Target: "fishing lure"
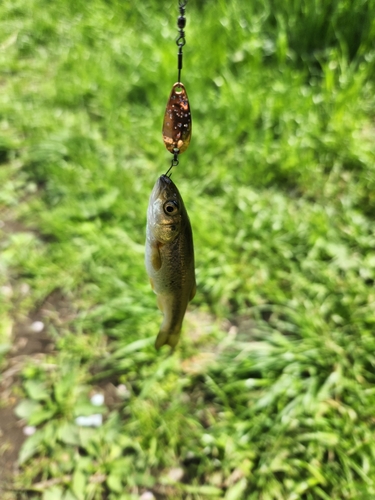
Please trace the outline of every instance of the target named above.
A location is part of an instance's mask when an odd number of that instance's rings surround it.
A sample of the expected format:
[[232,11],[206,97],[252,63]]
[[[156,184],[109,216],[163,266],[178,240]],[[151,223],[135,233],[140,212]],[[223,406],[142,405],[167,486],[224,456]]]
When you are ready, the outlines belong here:
[[167,103],[162,130],[164,143],[168,151],[170,151],[173,155],[176,151],[179,154],[183,153],[188,147],[191,139],[192,125],[190,107],[186,90],[184,86],[181,82],[178,82],[173,85],[171,93]]
[[188,96],[184,85],[181,81],[181,73],[183,65],[183,48],[186,43],[184,27],[186,26],[185,9],[188,0],[179,0],[179,10],[180,14],[177,21],[177,25],[179,32],[176,42],[178,49],[177,70],[178,68],[177,82],[173,85],[166,107],[164,118],[162,131],[164,144],[169,152],[173,154],[171,165],[166,174],[167,176],[171,169],[179,164],[178,156],[188,148],[191,139],[192,127],[192,120]]

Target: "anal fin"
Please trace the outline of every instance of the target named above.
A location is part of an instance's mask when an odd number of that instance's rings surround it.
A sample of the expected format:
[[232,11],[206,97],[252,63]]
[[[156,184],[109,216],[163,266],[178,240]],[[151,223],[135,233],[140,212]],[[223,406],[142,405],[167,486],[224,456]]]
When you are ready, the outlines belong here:
[[151,285],[152,290],[156,293],[155,291],[154,282],[152,278],[150,276],[149,280]]
[[163,301],[161,295],[157,295],[157,303],[158,307],[161,312],[164,312],[164,306]]
[[190,293],[189,302],[195,297],[196,293],[196,283],[194,283],[194,285]]

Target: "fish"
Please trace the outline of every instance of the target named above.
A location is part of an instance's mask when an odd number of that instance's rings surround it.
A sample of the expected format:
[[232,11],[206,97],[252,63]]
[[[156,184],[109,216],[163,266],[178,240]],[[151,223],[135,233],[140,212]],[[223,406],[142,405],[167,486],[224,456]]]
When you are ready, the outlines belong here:
[[164,316],[155,344],[156,350],[165,345],[175,348],[179,340],[183,321],[188,304],[194,297],[196,292],[196,285],[194,261],[194,251],[192,230],[188,214],[178,189],[168,175],[161,175],[157,180],[151,193],[147,213],[145,263],[151,286],[157,297],[157,303]]

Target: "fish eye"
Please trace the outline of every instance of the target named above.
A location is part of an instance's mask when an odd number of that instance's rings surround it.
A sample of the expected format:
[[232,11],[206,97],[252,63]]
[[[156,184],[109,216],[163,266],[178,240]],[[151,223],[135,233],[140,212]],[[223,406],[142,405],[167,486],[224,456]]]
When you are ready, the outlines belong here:
[[178,213],[179,208],[177,202],[175,201],[170,200],[170,201],[165,202],[164,207],[164,212],[168,215],[174,215],[177,213]]

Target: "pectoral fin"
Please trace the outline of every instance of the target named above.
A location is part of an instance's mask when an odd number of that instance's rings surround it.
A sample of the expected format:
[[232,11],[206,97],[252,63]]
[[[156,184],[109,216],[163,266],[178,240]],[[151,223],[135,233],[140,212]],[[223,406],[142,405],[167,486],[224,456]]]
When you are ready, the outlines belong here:
[[151,255],[151,262],[154,270],[157,271],[161,268],[162,263],[159,245],[157,244],[152,246]]

